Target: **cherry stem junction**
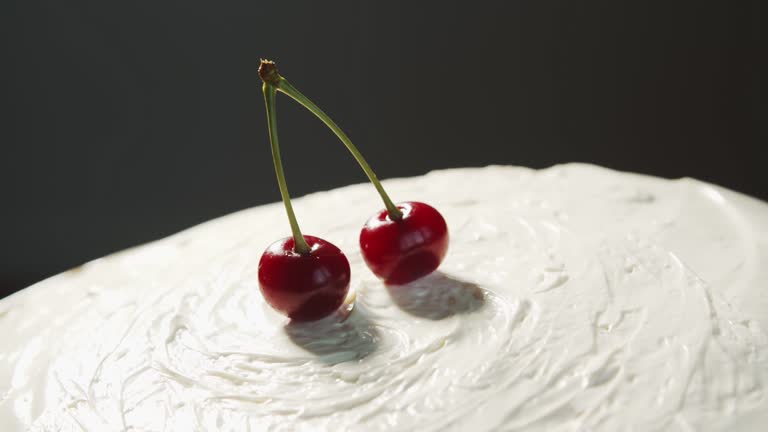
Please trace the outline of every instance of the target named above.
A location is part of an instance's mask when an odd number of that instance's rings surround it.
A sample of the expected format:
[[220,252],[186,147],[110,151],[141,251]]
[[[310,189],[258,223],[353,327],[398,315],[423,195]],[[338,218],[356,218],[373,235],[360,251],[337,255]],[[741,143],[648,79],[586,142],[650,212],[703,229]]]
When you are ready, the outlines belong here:
[[304,255],[308,254],[311,250],[300,230],[296,217],[293,210],[281,160],[277,129],[276,106],[276,90],[275,86],[265,81],[263,85],[263,90],[267,112],[268,126],[273,161],[281,195],[289,221],[294,240],[294,252]]
[[342,142],[354,157],[378,192],[384,203],[389,215],[392,220],[401,220],[403,215],[387,194],[377,177],[365,159],[357,148],[348,137],[329,116],[278,73],[274,62],[262,60],[259,72],[266,85],[271,84],[275,89],[284,93],[305,107],[323,122]]

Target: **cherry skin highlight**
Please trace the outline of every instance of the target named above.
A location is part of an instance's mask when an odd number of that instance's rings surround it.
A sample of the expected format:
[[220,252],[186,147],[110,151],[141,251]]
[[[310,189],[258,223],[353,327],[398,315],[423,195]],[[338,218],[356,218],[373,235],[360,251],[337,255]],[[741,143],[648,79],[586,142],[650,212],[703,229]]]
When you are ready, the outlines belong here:
[[344,301],[349,290],[350,278],[350,267],[347,258],[339,248],[329,242],[313,236],[303,236],[310,248],[310,253],[301,254],[294,251],[294,237],[288,237],[272,243],[262,255],[258,268],[259,287],[265,299],[273,308],[296,321],[310,321],[320,319],[329,315],[338,309]]
[[372,272],[389,284],[397,285],[405,284],[427,275],[437,269],[448,251],[449,235],[445,220],[437,210],[427,204],[419,202],[404,202],[396,205],[402,213],[402,219],[393,220],[386,209],[382,209],[367,221],[360,234],[360,245],[363,258]]

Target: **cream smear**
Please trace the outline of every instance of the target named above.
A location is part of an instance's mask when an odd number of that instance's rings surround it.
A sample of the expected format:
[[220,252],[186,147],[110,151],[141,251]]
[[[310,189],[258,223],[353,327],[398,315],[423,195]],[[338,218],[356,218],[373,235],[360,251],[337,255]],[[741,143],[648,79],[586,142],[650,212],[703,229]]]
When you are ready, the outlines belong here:
[[668,180],[613,171],[589,165],[571,164],[538,171],[514,167],[444,170],[419,177],[385,182],[392,197],[430,202],[444,214],[451,231],[450,253],[438,272],[408,286],[386,287],[365,268],[356,242],[363,222],[382,205],[370,184],[354,185],[297,199],[294,204],[305,233],[324,237],[346,251],[351,262],[354,303],[321,322],[293,325],[266,305],[257,286],[257,262],[266,245],[290,232],[280,204],[261,206],[214,220],[165,239],[98,260],[49,279],[0,301],[0,431],[378,431],[470,431],[755,431],[768,425],[768,204],[693,179]]

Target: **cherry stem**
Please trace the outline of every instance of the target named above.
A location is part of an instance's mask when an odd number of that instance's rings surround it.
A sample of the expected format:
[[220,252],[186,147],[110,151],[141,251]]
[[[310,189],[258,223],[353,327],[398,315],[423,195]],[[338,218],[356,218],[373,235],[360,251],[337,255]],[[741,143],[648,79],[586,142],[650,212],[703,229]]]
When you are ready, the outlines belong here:
[[323,122],[326,126],[330,128],[343,143],[354,157],[378,192],[384,203],[389,215],[392,220],[401,220],[403,215],[387,194],[376,175],[358,149],[332,119],[277,72],[276,64],[270,61],[262,60],[259,71],[260,75],[264,82],[272,85],[278,90],[284,93],[305,107]]
[[277,130],[276,105],[276,87],[273,85],[264,81],[263,88],[267,114],[269,135],[271,145],[272,157],[280,191],[289,221],[294,240],[294,252],[304,255],[308,254],[311,250],[300,230],[296,217],[293,210],[281,160]]

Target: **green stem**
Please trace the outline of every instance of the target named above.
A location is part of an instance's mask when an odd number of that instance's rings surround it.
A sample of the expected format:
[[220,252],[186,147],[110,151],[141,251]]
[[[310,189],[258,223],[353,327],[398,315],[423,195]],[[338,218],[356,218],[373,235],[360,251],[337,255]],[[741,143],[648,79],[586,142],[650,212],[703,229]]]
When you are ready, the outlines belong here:
[[359,164],[381,197],[383,201],[391,219],[396,220],[402,219],[402,213],[392,201],[386,192],[375,174],[367,162],[359,151],[344,132],[339,128],[335,122],[316,105],[294,87],[284,78],[278,75],[279,79],[276,83],[277,90],[281,91],[295,100],[306,108],[321,120],[325,125],[329,127],[344,144]]
[[281,159],[277,131],[276,104],[276,89],[274,85],[265,82],[263,86],[263,91],[265,100],[268,122],[268,127],[273,161],[281,195],[286,211],[288,217],[294,240],[294,251],[300,254],[309,254],[310,248],[301,232],[293,210],[289,193],[286,182]]

